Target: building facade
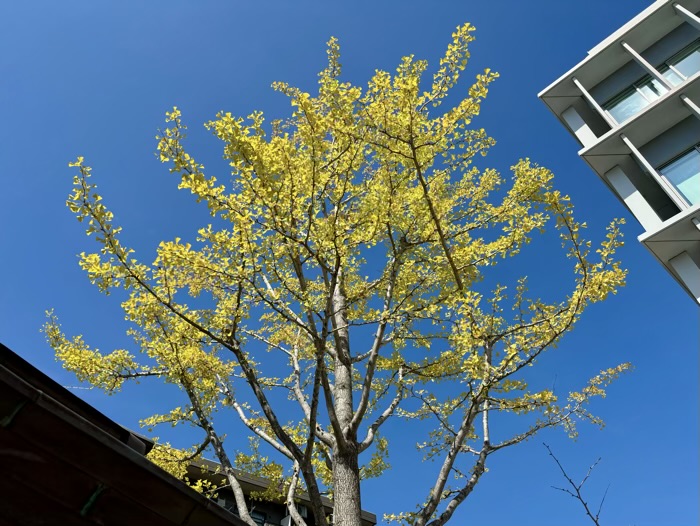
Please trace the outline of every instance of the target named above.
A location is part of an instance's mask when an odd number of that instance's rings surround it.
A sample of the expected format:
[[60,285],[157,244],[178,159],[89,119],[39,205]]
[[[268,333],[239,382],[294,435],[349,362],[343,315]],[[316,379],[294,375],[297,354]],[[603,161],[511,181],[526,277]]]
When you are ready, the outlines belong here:
[[633,214],[645,231],[638,238],[696,302],[700,304],[700,0],[658,0],[591,50],[585,58],[539,94],[540,98],[581,144],[579,155]]

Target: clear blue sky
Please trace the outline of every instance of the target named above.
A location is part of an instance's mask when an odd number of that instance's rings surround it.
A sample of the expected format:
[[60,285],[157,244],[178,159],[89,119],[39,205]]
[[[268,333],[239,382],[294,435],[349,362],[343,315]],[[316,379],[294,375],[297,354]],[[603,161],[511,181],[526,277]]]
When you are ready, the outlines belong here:
[[[217,164],[220,145],[200,127],[222,109],[242,116],[258,108],[277,118],[287,113],[287,99],[268,88],[277,79],[311,91],[325,60],[324,44],[332,34],[340,39],[345,78],[362,85],[377,68],[392,70],[403,55],[411,53],[436,63],[456,25],[468,21],[477,26],[477,41],[472,47],[472,75],[487,66],[501,73],[477,121],[498,141],[487,162],[503,171],[525,155],[555,171],[558,188],[571,195],[579,216],[598,232],[615,216],[627,217],[626,245],[620,254],[629,270],[628,285],[618,295],[588,311],[578,328],[545,363],[543,382],[556,377],[557,385],[574,387],[603,368],[631,360],[636,369],[615,384],[604,403],[594,408],[609,424],[603,431],[583,426],[578,442],[570,442],[558,430],[544,435],[573,475],[581,476],[598,456],[604,457],[589,483],[589,498],[596,503],[609,483],[610,487],[602,516],[604,525],[694,526],[698,525],[698,308],[636,240],[642,229],[577,156],[577,145],[535,95],[585,56],[585,52],[650,3],[646,0],[567,2],[545,0],[486,2],[453,1],[259,2],[158,0],[113,2],[29,1],[0,3],[0,149],[2,161],[0,203],[0,341],[65,385],[77,385],[74,378],[60,369],[39,331],[47,308],[55,308],[68,334],[83,333],[88,341],[104,349],[123,344],[125,324],[117,301],[95,291],[77,266],[76,254],[94,248],[64,205],[73,176],[67,162],[84,154],[108,205],[124,229],[124,239],[148,262],[159,239],[190,238],[207,219],[153,155],[156,134],[166,110],[179,105],[192,131],[189,148],[206,164]],[[490,471],[454,519],[454,524],[544,526],[588,524],[573,499],[549,487],[563,483],[538,439],[495,458]],[[379,515],[412,507],[422,496],[415,484],[435,471],[436,465],[411,466],[398,453],[389,458],[394,468],[382,480],[366,482],[362,507]],[[118,422],[135,429],[158,401],[159,391],[132,389],[110,398],[90,390],[76,392]]]

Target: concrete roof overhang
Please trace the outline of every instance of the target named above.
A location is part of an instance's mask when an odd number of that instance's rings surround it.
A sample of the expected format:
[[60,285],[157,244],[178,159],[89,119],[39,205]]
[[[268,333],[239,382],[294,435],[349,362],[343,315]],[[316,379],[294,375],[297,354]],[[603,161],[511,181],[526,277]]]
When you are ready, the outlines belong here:
[[682,252],[695,252],[700,246],[700,229],[693,223],[692,218],[700,219],[700,203],[686,210],[685,210],[666,221],[658,228],[639,236],[639,241],[645,245],[657,258],[664,265],[673,273],[672,268],[668,265],[668,261]]
[[696,261],[700,259],[700,228],[693,222],[693,218],[700,221],[700,203],[684,211],[663,223],[658,229],[639,236],[639,240],[666,269],[693,300],[697,301],[695,296],[680,278],[669,262],[673,258],[683,252],[689,253]]

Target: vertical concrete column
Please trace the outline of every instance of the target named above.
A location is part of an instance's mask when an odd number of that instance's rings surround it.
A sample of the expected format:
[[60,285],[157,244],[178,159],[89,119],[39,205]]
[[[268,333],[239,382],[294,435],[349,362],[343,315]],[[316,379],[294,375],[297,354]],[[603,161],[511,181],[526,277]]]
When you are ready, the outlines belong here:
[[581,143],[585,147],[589,146],[597,141],[597,137],[590,128],[588,124],[585,122],[576,109],[573,106],[566,109],[561,115],[562,118]]
[[652,231],[659,227],[662,223],[661,219],[626,175],[620,166],[616,166],[605,174],[605,177],[633,214],[646,231]]
[[676,11],[678,15],[685,19],[686,22],[693,26],[700,31],[700,18],[684,7],[677,3],[674,3],[673,6]]
[[682,101],[699,120],[700,118],[700,107],[696,104],[688,97],[684,94],[680,94],[680,98]]
[[609,116],[592,96],[584,87],[576,77],[572,77],[572,81],[577,88],[578,88],[582,95],[596,111],[608,124],[612,128],[616,127],[617,125],[616,121]]
[[621,139],[629,149],[632,155],[646,170],[659,185],[662,189],[681,210],[687,209],[688,205],[684,199],[670,183],[665,179],[659,173],[649,162],[628,138],[624,134],[620,134]]
[[683,252],[670,260],[669,263],[681,280],[690,291],[698,303],[700,303],[700,269],[695,262],[687,252]]
[[669,90],[673,90],[673,86],[670,81],[663,77],[663,75],[630,46],[626,42],[622,41],[621,44],[624,49],[630,54],[637,63],[659,82]]

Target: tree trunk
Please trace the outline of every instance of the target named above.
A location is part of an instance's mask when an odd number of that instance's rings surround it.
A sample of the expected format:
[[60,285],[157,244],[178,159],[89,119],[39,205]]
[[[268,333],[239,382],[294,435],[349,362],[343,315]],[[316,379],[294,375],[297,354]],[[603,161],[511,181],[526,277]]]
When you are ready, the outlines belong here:
[[332,318],[336,351],[334,378],[334,407],[340,435],[336,437],[336,443],[333,452],[333,489],[334,501],[333,526],[361,526],[361,508],[359,466],[358,459],[359,451],[356,432],[351,426],[354,413],[352,371],[346,301],[343,285],[344,278],[342,271],[338,271],[337,283],[332,296],[334,312]]
[[361,512],[360,483],[358,457],[356,443],[346,451],[335,451],[333,457],[333,498],[334,502],[333,515],[333,526],[361,526]]

